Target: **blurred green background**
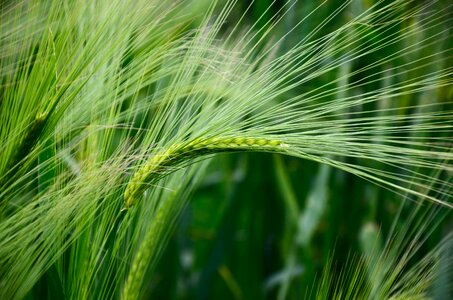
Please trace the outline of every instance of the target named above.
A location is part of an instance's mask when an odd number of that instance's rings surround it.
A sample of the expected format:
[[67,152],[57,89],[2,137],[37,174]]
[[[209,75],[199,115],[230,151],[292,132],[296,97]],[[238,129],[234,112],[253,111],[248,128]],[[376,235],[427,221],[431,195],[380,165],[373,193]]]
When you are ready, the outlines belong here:
[[[405,203],[402,215],[397,215],[402,202],[402,197],[344,172],[309,161],[276,155],[254,154],[223,154],[215,157],[202,184],[192,197],[156,270],[149,278],[149,290],[153,299],[274,299],[280,296],[289,299],[300,299],[306,297],[331,257],[336,264],[333,274],[346,264],[347,257],[371,250],[379,238],[383,244],[395,219],[400,227],[414,209],[413,203]],[[257,23],[257,28],[265,27],[275,14],[285,15],[275,30],[276,36],[286,33],[303,18],[308,18],[285,39],[280,49],[285,51],[310,34],[319,24],[343,5],[344,1],[327,1],[319,7],[321,1],[301,1],[285,7],[285,1],[258,0],[253,3],[249,0],[238,2],[229,20],[232,25],[245,13],[247,24]],[[417,57],[416,53],[410,57],[396,58],[374,68],[359,72],[344,81],[325,85],[326,89],[339,88],[350,83],[353,88],[331,97],[346,97],[351,94],[368,92],[402,79],[392,75],[392,69]],[[353,60],[301,86],[299,91],[306,91],[326,84],[341,76],[346,76],[375,61],[402,49],[412,42],[403,38],[407,28],[402,25],[398,28],[392,27],[390,32],[396,32],[402,36],[401,43],[388,46],[382,51]],[[375,1],[363,0],[352,2],[311,38],[316,39],[341,26],[373,5]],[[418,257],[437,244],[451,226],[451,219],[446,219],[430,236]],[[442,101],[451,96],[451,89],[446,89],[413,95],[419,102]],[[452,49],[451,41],[424,46],[423,51],[438,52],[440,48]],[[364,46],[380,36],[366,36],[363,30],[363,37],[357,36],[357,44]],[[354,46],[349,49],[335,54],[337,58],[354,56]],[[354,87],[354,82],[368,76],[375,81],[365,85]],[[411,113],[410,109],[403,107],[404,99],[398,99],[402,115]],[[426,37],[436,27],[420,30],[420,39]],[[422,27],[423,19],[413,18],[407,21],[407,26],[416,23]],[[194,0],[194,10],[209,4]],[[447,55],[440,63],[452,64]],[[365,110],[383,109],[373,104]],[[389,34],[389,28],[382,27],[383,34]],[[448,6],[448,1],[439,1],[439,5]],[[441,299],[447,291],[437,291]],[[410,72],[424,73],[422,68]],[[430,68],[446,67],[432,64]],[[418,76],[413,73],[406,76]]]

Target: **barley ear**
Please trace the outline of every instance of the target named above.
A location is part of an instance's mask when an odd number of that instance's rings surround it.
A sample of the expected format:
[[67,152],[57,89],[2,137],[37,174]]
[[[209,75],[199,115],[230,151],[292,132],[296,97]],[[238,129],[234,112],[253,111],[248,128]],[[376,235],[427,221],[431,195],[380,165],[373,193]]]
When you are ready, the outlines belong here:
[[167,174],[169,167],[175,167],[182,162],[194,159],[208,154],[212,154],[224,152],[267,152],[284,153],[291,147],[280,140],[272,139],[248,137],[215,137],[205,139],[199,138],[180,144],[174,144],[151,157],[142,167],[135,172],[125,189],[124,196],[125,207],[129,208],[133,206],[149,184],[154,182],[158,179]]

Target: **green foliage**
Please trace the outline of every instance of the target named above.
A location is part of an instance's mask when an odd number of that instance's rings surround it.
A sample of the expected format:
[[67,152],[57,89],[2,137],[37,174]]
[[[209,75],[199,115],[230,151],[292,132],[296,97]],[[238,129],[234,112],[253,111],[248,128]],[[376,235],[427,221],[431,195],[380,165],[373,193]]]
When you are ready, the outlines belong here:
[[50,1],[0,1],[0,295],[2,299],[45,298],[104,299],[173,298],[256,298],[419,299],[448,296],[450,290],[452,235],[441,233],[448,228],[452,206],[453,57],[451,4],[446,1],[350,1],[296,2],[257,1],[246,4],[238,1],[102,0]]

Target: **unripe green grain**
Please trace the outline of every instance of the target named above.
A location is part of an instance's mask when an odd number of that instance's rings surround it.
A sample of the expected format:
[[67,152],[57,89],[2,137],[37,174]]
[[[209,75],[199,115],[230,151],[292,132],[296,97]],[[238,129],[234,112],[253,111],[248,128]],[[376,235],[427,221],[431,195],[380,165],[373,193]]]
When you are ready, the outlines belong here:
[[133,176],[129,182],[124,193],[125,206],[128,208],[133,206],[146,188],[148,184],[159,178],[165,173],[166,168],[174,166],[183,161],[207,154],[224,152],[245,151],[276,152],[281,152],[286,150],[289,146],[279,140],[245,137],[238,137],[234,138],[228,137],[216,137],[207,139],[199,138],[185,143],[175,144],[151,157]]

